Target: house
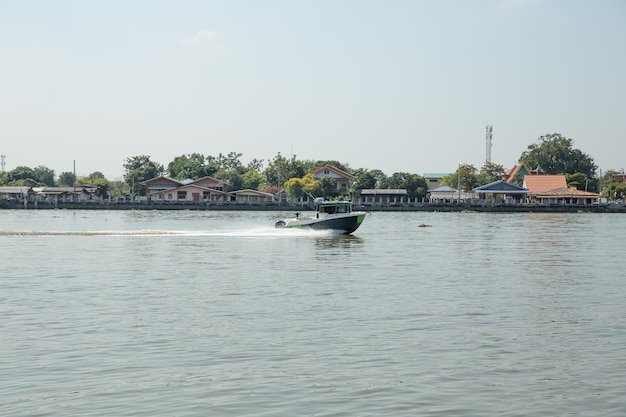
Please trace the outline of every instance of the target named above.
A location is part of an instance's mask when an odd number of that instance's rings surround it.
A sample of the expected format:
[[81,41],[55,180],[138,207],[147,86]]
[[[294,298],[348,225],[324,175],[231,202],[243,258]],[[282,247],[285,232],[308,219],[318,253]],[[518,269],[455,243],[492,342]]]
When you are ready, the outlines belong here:
[[472,192],[459,191],[458,189],[448,186],[441,186],[429,191],[429,199],[431,203],[447,203],[461,201],[471,200],[476,198],[476,194]]
[[238,203],[262,203],[275,202],[279,199],[273,194],[255,190],[249,189],[230,192],[234,197],[234,201]]
[[435,189],[439,187],[442,179],[447,176],[451,174],[447,173],[424,173],[423,177],[427,183],[428,191]]
[[275,196],[277,201],[281,203],[284,203],[288,201],[288,195],[286,191],[283,187],[277,186],[268,186],[261,190],[262,192],[271,194]]
[[311,172],[311,174],[315,179],[320,180],[325,177],[329,177],[335,180],[337,185],[337,194],[342,195],[348,194],[349,189],[351,188],[355,180],[354,176],[340,169],[328,164],[327,164]]
[[611,180],[623,183],[626,183],[626,174],[625,174],[623,169],[618,173],[614,173],[610,175]]
[[565,175],[525,175],[522,186],[530,191],[527,195],[530,202],[537,202],[539,201],[535,198],[540,194],[548,191],[567,188]]
[[591,204],[600,196],[599,194],[578,190],[575,187],[569,188],[566,182],[565,175],[528,175],[524,177],[524,187],[529,189],[528,197],[531,202],[543,204],[578,204],[580,205]]
[[525,175],[523,182],[523,187],[531,191],[530,192],[529,195],[536,195],[536,194],[560,188],[567,188],[566,180],[564,175]]
[[406,189],[364,189],[360,191],[360,197],[357,199],[356,204],[395,204],[408,202],[408,193]]
[[566,204],[589,205],[594,203],[600,196],[599,194],[579,190],[574,187],[570,188],[565,187],[538,193],[535,197],[536,201],[542,204]]
[[191,181],[188,183],[208,188],[213,189],[221,191],[228,191],[228,182],[223,181],[209,176],[205,176],[196,180]]
[[226,192],[201,186],[194,183],[179,186],[175,188],[157,191],[147,195],[153,201],[180,202],[184,201],[191,202],[225,202],[232,201],[233,197],[231,194]]
[[477,194],[479,199],[486,200],[488,195],[493,197],[498,196],[503,198],[507,203],[520,203],[524,202],[526,196],[530,190],[516,185],[503,180],[498,180],[488,184],[474,188],[473,191]]
[[65,202],[77,202],[98,201],[102,200],[99,191],[96,187],[82,186],[76,186],[74,187],[33,187],[33,190],[36,196],[39,200]]
[[210,201],[223,202],[232,200],[233,196],[225,191],[228,187],[226,182],[209,176],[194,180],[188,179],[180,181],[165,176],[161,176],[140,182],[146,189],[146,196],[150,199],[165,201]]
[[22,200],[26,199],[27,200],[34,195],[34,191],[33,191],[32,187],[26,186],[0,186],[0,198],[14,199],[18,200]]
[[146,190],[146,195],[154,194],[161,191],[172,190],[184,184],[182,182],[169,177],[163,176],[158,177],[154,178],[140,182],[140,185],[144,186]]

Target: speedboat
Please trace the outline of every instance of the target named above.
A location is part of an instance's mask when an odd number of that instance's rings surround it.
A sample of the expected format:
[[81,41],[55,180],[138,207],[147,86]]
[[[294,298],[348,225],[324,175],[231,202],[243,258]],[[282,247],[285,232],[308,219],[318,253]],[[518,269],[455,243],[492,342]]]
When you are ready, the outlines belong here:
[[356,230],[361,224],[366,216],[366,212],[356,211],[352,211],[352,202],[348,201],[327,201],[322,198],[318,198],[314,201],[316,208],[315,216],[305,217],[298,212],[294,218],[282,219],[275,223],[275,228],[306,228],[316,230],[333,230],[342,232],[344,234],[350,234]]

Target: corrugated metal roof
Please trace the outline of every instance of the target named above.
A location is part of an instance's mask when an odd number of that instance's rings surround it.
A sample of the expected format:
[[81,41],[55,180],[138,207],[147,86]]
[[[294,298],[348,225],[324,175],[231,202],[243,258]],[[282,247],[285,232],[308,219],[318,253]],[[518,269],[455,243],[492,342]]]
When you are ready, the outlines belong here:
[[435,188],[429,192],[457,192],[458,190],[452,187],[446,185]]
[[422,176],[422,177],[427,178],[442,178],[447,176],[451,174],[447,173],[424,173]]
[[1,186],[0,189],[0,193],[26,193],[32,190],[32,188],[27,186]]
[[362,190],[361,191],[361,195],[404,195],[408,194],[407,190],[405,189],[364,189]]

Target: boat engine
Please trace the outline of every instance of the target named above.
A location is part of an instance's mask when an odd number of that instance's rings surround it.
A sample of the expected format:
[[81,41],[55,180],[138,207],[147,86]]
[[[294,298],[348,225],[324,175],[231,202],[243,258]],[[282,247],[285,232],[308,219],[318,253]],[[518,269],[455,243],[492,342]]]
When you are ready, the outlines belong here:
[[286,222],[284,220],[280,220],[275,223],[275,228],[285,228],[286,226]]

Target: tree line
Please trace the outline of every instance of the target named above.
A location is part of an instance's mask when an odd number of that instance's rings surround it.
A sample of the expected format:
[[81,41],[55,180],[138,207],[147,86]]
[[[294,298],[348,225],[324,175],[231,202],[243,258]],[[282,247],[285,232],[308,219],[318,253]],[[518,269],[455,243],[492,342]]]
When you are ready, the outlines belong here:
[[[322,161],[300,160],[294,155],[288,158],[279,153],[265,165],[265,161],[256,159],[245,165],[241,161],[242,153],[231,152],[225,155],[206,156],[199,153],[185,154],[176,157],[166,166],[154,161],[147,155],[129,156],[123,164],[124,181],[108,181],[101,172],[96,171],[85,177],[77,177],[71,172],[62,172],[57,178],[54,171],[44,166],[32,167],[21,166],[0,175],[0,186],[63,186],[86,185],[99,188],[102,195],[110,195],[113,199],[128,196],[145,195],[146,191],[141,182],[164,175],[178,180],[196,179],[208,176],[227,182],[230,190],[251,189],[270,192],[285,188],[292,199],[308,195],[330,197],[337,190],[333,178],[314,179],[309,173],[322,166],[329,164],[353,175],[356,179],[349,193],[355,195],[362,189],[406,189],[409,196],[420,199],[427,196],[427,182],[421,175],[405,172],[396,172],[389,176],[377,169],[351,168],[348,164],[333,160]],[[606,198],[620,198],[626,195],[626,186],[616,170],[609,170],[600,178],[597,174],[597,166],[591,157],[573,146],[573,140],[557,133],[543,135],[520,155],[519,162],[541,174],[565,174],[568,186],[587,191],[599,192]],[[442,184],[468,190],[501,179],[505,173],[503,165],[486,162],[479,170],[473,164],[459,164],[457,171],[443,178]],[[519,177],[512,180],[521,186],[523,178]]]

